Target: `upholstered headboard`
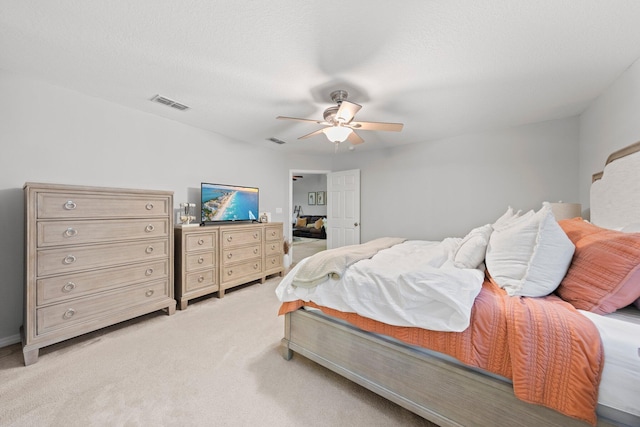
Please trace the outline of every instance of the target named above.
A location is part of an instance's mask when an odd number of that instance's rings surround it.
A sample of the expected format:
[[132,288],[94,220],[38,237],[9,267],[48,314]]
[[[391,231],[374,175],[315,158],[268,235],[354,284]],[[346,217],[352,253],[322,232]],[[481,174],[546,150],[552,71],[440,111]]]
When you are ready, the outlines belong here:
[[640,228],[640,141],[610,155],[602,172],[593,175],[593,180],[590,192],[590,208],[591,212],[590,221],[594,224],[604,228],[615,229],[621,229],[632,224],[637,224]]

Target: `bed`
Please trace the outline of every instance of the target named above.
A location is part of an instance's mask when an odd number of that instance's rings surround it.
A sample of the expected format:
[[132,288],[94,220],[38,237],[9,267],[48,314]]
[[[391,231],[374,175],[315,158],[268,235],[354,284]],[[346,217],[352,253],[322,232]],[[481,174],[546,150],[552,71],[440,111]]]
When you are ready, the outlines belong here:
[[[598,309],[610,312],[610,306],[586,311],[580,301],[582,282],[581,270],[576,267],[578,258],[589,265],[589,258],[583,259],[577,256],[591,249],[588,240],[600,235],[595,232],[628,233],[631,239],[639,239],[633,232],[640,232],[640,142],[611,154],[602,173],[595,175],[591,190],[591,224],[577,218],[562,225],[567,236],[575,238],[575,254],[569,257],[570,266],[563,281],[570,277],[576,285],[575,289],[568,286],[556,292],[573,301],[581,318],[595,328],[602,344],[586,352],[589,358],[599,351],[603,354],[601,370],[595,373],[597,405],[597,419],[570,416],[540,404],[527,403],[515,396],[513,378],[480,367],[463,364],[458,358],[393,337],[385,328],[364,327],[340,310],[332,310],[319,304],[298,302],[299,310],[281,309],[285,316],[285,329],[281,347],[284,359],[290,359],[295,352],[324,366],[441,426],[493,426],[497,425],[530,426],[582,426],[592,424],[600,426],[640,426],[640,310],[632,304],[608,314],[598,314]],[[622,292],[628,304],[629,296],[638,290],[637,264],[629,273],[619,272],[630,282]],[[619,250],[629,247],[627,240],[623,240]],[[488,286],[484,280],[482,291]]]

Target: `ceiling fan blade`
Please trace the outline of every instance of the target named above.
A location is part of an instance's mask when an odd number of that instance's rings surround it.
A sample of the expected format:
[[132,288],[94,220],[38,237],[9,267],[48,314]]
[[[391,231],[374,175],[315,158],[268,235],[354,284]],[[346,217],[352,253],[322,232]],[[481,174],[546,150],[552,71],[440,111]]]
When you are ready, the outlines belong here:
[[352,143],[350,144],[357,145],[363,143],[364,141],[359,135],[354,132],[356,131],[352,132],[351,132],[347,138],[348,141]]
[[302,136],[297,139],[304,139],[309,138],[316,135],[321,134],[323,131],[323,129],[318,129],[320,130],[317,130],[308,134]]
[[290,117],[282,116],[277,116],[276,119],[287,120],[291,120],[298,121],[307,122],[325,125],[332,125],[326,121],[320,120],[306,119]]
[[340,122],[345,123],[349,123],[354,117],[357,112],[362,108],[360,105],[344,100],[340,104],[338,111],[336,114],[335,119]]
[[396,123],[374,122],[353,122],[345,125],[354,129],[363,130],[386,131],[393,131],[397,132],[401,131],[403,127],[403,123]]

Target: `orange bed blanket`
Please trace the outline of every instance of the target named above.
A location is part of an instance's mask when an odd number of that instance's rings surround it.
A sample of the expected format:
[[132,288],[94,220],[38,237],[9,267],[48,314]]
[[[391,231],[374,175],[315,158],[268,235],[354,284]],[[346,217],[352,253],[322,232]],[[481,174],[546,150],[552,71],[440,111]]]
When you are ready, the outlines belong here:
[[598,331],[591,321],[577,311],[574,307],[553,295],[542,298],[510,297],[489,279],[485,280],[472,310],[470,327],[462,332],[441,332],[417,328],[393,326],[351,313],[342,312],[301,300],[283,303],[278,311],[280,315],[293,311],[305,305],[318,308],[327,314],[347,321],[363,330],[391,336],[412,345],[416,345],[453,356],[465,364],[483,369],[512,379],[515,396],[526,402],[543,405],[566,415],[595,425],[597,421],[596,412],[598,388],[604,360],[604,355]]

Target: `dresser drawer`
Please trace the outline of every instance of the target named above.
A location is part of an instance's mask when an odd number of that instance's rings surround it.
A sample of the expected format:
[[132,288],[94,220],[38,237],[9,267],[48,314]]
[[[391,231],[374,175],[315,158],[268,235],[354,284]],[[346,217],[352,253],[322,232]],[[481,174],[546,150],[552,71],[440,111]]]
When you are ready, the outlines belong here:
[[283,249],[283,243],[282,241],[274,242],[276,241],[272,242],[265,242],[265,253],[267,256],[281,253]]
[[275,227],[267,226],[265,229],[265,237],[266,241],[277,241],[282,242],[283,240],[283,231],[282,226]]
[[223,248],[227,248],[249,244],[258,243],[262,242],[262,231],[258,228],[248,230],[244,230],[222,231],[222,244]]
[[186,275],[186,292],[215,285],[217,281],[216,278],[216,269],[212,268],[213,269],[206,270],[199,272],[190,273]]
[[265,264],[266,262],[265,269],[270,270],[274,268],[281,267],[282,265],[282,255],[273,255],[275,256],[270,256],[266,257]]
[[187,255],[186,258],[186,271],[191,271],[205,268],[214,266],[215,264],[214,251],[205,252]]
[[172,215],[173,206],[170,205],[170,198],[159,196],[155,197],[149,196],[104,195],[77,193],[56,193],[38,192],[37,197],[37,219],[58,218],[98,218],[121,217],[130,218],[167,216]]
[[196,234],[188,235],[186,237],[186,248],[185,248],[187,252],[198,250],[211,250],[215,248],[215,243],[217,235],[216,233],[200,233]]
[[131,240],[145,238],[158,238],[167,236],[169,232],[169,219],[137,219],[135,220],[119,220],[85,221],[76,220],[70,221],[40,221],[37,225],[38,247],[45,247],[57,245],[68,245],[88,243],[96,243],[123,240]]
[[117,311],[124,310],[130,307],[152,303],[153,301],[166,299],[168,295],[168,280],[163,280],[146,284],[142,284],[92,296],[68,301],[42,308],[36,309],[37,325],[37,334],[43,334],[55,330],[71,326],[87,321],[112,314]]
[[262,267],[261,259],[257,259],[246,263],[230,266],[222,267],[222,281],[225,282],[230,281],[247,276],[254,275],[257,273],[261,273]]
[[169,257],[169,240],[162,240],[148,240],[114,244],[105,244],[93,246],[72,246],[65,248],[47,249],[39,250],[37,258],[37,276],[40,277],[52,274],[73,272],[92,268],[112,266]]
[[260,245],[253,245],[239,248],[229,249],[223,251],[222,257],[222,261],[223,265],[227,265],[231,264],[245,261],[253,258],[260,257],[262,253]]
[[98,270],[85,273],[70,274],[46,278],[37,280],[37,297],[36,302],[39,306],[65,300],[76,298],[98,292],[113,289],[147,281],[167,278],[169,274],[169,264],[167,260],[143,263],[137,265]]

